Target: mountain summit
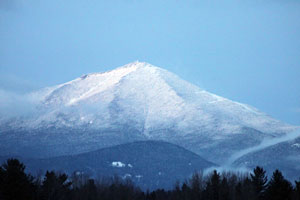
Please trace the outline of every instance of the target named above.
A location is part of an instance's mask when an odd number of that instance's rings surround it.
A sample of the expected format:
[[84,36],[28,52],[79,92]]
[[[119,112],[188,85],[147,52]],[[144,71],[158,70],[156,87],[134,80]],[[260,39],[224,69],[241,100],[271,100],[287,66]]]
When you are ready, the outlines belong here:
[[[16,154],[24,153],[33,154],[40,157],[52,155],[59,155],[85,152],[108,146],[139,140],[162,140],[180,145],[201,155],[212,156],[219,150],[219,157],[208,159],[216,162],[224,160],[223,156],[252,145],[257,144],[266,138],[270,138],[286,134],[295,128],[274,119],[250,106],[229,100],[206,91],[180,78],[176,75],[163,69],[144,62],[134,62],[108,72],[87,74],[69,82],[40,90],[30,94],[35,100],[38,111],[32,116],[26,118],[22,116],[12,119],[2,120],[0,127],[0,137],[7,142],[0,150],[5,153],[12,152]],[[19,148],[11,147],[17,143]],[[222,150],[215,148],[219,146]]]
[[[218,135],[227,134],[233,134],[241,131],[242,127],[249,127],[263,132],[276,134],[286,132],[290,127],[247,105],[231,101],[227,99],[213,94],[199,88],[181,79],[177,76],[163,69],[141,62],[134,62],[108,72],[88,74],[66,83],[44,90],[35,93],[41,100],[40,102],[44,108],[49,108],[57,112],[52,113],[55,117],[49,117],[49,112],[42,118],[45,122],[55,120],[57,126],[69,126],[88,124],[93,128],[97,128],[113,121],[122,123],[123,120],[135,122],[130,126],[134,126],[143,134],[151,137],[151,133],[158,129],[176,127],[182,130],[182,135],[188,127],[201,128]],[[86,106],[92,108],[92,110],[79,109],[77,115],[73,116],[74,120],[65,120],[57,121],[56,114],[61,114],[67,112],[63,109],[71,110]]]

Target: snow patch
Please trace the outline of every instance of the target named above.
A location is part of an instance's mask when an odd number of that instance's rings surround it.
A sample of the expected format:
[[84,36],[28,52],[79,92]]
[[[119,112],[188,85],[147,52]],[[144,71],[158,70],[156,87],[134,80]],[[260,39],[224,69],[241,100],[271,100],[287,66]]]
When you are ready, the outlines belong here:
[[135,177],[139,179],[143,177],[142,175],[136,175]]
[[78,176],[85,174],[83,173],[85,172],[77,171],[76,170],[75,175]]
[[300,148],[300,143],[296,143],[291,146],[294,147]]
[[113,161],[111,165],[114,167],[116,167],[121,168],[127,166],[125,164],[119,161],[114,161],[114,163]]
[[130,174],[125,174],[122,178],[124,179],[131,178],[133,176]]

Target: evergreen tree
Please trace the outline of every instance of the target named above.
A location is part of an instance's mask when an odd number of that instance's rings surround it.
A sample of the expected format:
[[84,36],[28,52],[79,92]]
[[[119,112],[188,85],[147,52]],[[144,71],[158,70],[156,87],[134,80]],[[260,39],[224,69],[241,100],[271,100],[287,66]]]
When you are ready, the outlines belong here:
[[194,173],[190,181],[190,185],[192,194],[192,199],[201,199],[201,193],[203,189],[202,182],[202,174],[196,173]]
[[240,182],[236,185],[235,190],[235,199],[238,200],[243,200],[242,185],[242,183]]
[[236,200],[253,200],[254,192],[253,186],[250,179],[249,179],[247,175],[246,177],[242,177],[244,178],[238,182],[235,188],[235,196]]
[[173,191],[172,198],[174,200],[181,200],[181,193],[180,184],[178,180],[175,184]]
[[267,199],[270,200],[291,200],[292,198],[293,188],[291,184],[288,180],[287,181],[279,170],[275,170],[273,173],[272,177],[268,184],[267,190],[266,191]]
[[258,200],[262,200],[264,197],[265,190],[267,186],[267,180],[266,171],[262,168],[258,166],[257,166],[250,175],[251,179],[251,182],[253,186],[254,190],[254,196],[253,198]]
[[8,159],[6,163],[3,164],[0,168],[0,195],[1,199],[9,200],[32,199],[34,198],[34,189],[33,178],[31,175],[27,175],[25,172],[25,168],[24,164],[23,164],[16,159]]
[[295,182],[295,188],[293,188],[290,182],[285,179],[280,171],[276,170],[270,180],[266,187],[267,178],[265,170],[259,167],[255,168],[250,176],[244,174],[222,173],[221,177],[216,170],[204,179],[201,174],[194,174],[191,179],[181,184],[177,183],[174,189],[169,191],[162,189],[158,189],[154,191],[145,193],[135,186],[129,178],[124,180],[117,176],[113,177],[110,181],[107,179],[100,179],[96,182],[92,179],[73,175],[74,184],[70,182],[66,174],[57,174],[53,171],[49,172],[47,171],[44,177],[39,177],[35,178],[25,173],[25,166],[16,159],[10,159],[0,167],[0,200],[53,200],[65,200],[69,199],[76,200],[95,200],[99,199],[104,200],[258,200],[300,200],[300,180]]
[[185,200],[191,199],[190,198],[190,189],[188,185],[186,184],[188,183],[183,183],[182,188],[181,187],[182,193],[180,194],[182,194],[180,199]]
[[295,181],[295,200],[300,200],[300,179],[299,177],[299,181]]
[[228,182],[226,177],[223,177],[220,185],[220,191],[219,200],[229,200],[230,198],[230,191]]
[[42,190],[41,194],[43,199],[48,200],[64,200],[68,197],[71,184],[71,182],[67,182],[68,176],[65,174],[61,174],[55,175],[57,174],[53,171],[49,172],[47,170],[41,189]]
[[207,182],[205,195],[207,200],[219,200],[220,183],[220,175],[215,169]]

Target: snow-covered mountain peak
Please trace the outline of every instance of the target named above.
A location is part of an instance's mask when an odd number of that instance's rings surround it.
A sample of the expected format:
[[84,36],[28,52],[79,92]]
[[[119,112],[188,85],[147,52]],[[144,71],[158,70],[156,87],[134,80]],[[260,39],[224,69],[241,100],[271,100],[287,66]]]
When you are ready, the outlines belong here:
[[[277,133],[287,132],[291,127],[272,118],[250,106],[236,102],[227,99],[208,92],[180,78],[176,75],[166,70],[144,62],[136,61],[107,72],[87,74],[71,81],[36,92],[33,96],[40,101],[39,105],[43,113],[34,121],[27,120],[31,127],[40,127],[46,124],[55,124],[55,126],[66,126],[79,128],[83,125],[97,129],[110,126],[129,124],[142,133],[150,137],[153,131],[172,129],[183,134],[194,133],[199,131],[215,133],[215,135],[240,133],[243,127],[249,127],[262,132]],[[60,116],[64,116],[63,120]]]
[[[131,84],[137,84],[143,86],[148,85],[155,82],[158,83],[165,83],[163,79],[168,75],[167,71],[144,62],[140,62],[136,61],[120,67],[110,71],[99,73],[92,73],[81,76],[81,77],[60,85],[45,89],[39,92],[42,97],[44,105],[60,105],[71,106],[76,104],[84,100],[88,99],[104,92],[113,90],[113,88],[118,87],[118,84],[120,84],[121,80],[131,79],[136,81]],[[137,76],[138,77],[145,77],[138,80]],[[144,81],[149,78],[148,82]]]
[[54,86],[52,91],[47,93],[47,95],[45,98],[44,104],[48,105],[53,104],[59,105],[63,104],[68,106],[73,105],[83,100],[93,96],[106,90],[116,85],[122,78],[131,73],[135,71],[139,68],[146,65],[144,64],[135,62],[118,68],[114,70],[102,73],[93,73],[81,76],[81,77],[63,84],[56,86]]
[[21,144],[44,147],[48,145],[49,151],[45,150],[45,154],[49,153],[56,144],[60,155],[69,152],[74,153],[73,147],[78,148],[78,153],[102,147],[139,140],[162,140],[182,145],[187,148],[202,155],[219,155],[219,159],[226,158],[231,152],[257,144],[267,138],[284,135],[296,128],[281,122],[250,106],[229,100],[206,91],[182,79],[176,75],[164,69],[142,62],[133,62],[110,71],[102,73],[94,73],[85,75],[66,83],[43,89],[32,94],[31,98],[38,109],[30,116],[20,116],[14,119],[4,119],[0,121],[0,138],[4,141],[15,141],[6,144],[11,146],[6,148],[0,145],[0,150],[15,152],[20,141],[27,141]]
[[[168,71],[162,68],[158,67],[146,62],[135,61],[130,63],[129,63],[123,66],[117,68],[111,71],[107,72],[108,73],[109,73],[116,70],[127,70],[134,71],[138,70],[143,71],[149,73],[168,73]],[[136,70],[131,70],[134,69]]]
[[131,63],[130,63],[123,66],[117,68],[113,70],[104,72],[99,72],[82,75],[80,78],[83,79],[85,79],[92,76],[102,76],[109,75],[118,76],[119,78],[131,72],[137,70],[135,69],[148,66],[152,66],[150,64],[143,62],[136,61]]
[[137,68],[140,67],[138,68],[145,67],[149,67],[158,68],[146,62],[135,61],[133,62],[132,62],[118,68],[116,69],[125,68],[129,68],[133,67]]

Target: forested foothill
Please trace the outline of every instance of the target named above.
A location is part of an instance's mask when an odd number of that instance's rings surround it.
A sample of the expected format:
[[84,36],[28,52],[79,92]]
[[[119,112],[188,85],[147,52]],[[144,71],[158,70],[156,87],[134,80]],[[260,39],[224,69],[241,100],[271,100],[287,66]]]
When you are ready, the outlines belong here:
[[266,171],[260,167],[256,167],[250,174],[226,172],[220,173],[215,170],[209,174],[204,176],[202,173],[195,173],[183,183],[174,183],[174,188],[171,190],[158,189],[153,191],[143,191],[139,188],[129,179],[123,179],[117,176],[109,178],[101,178],[93,179],[82,173],[75,172],[69,176],[65,173],[50,171],[33,176],[25,172],[25,165],[16,159],[9,159],[0,166],[0,199],[3,200],[97,200],[300,200],[300,179],[292,183],[287,180],[279,170],[275,170],[269,180],[266,175]]

